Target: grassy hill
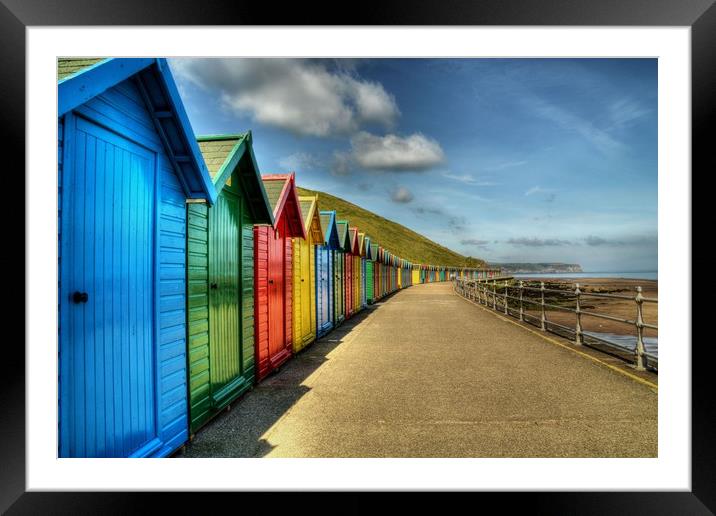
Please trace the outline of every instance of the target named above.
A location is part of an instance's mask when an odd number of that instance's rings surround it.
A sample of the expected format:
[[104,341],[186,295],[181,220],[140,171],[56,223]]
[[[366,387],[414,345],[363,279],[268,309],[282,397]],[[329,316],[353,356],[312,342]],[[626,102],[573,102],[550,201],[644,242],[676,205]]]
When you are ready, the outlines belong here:
[[408,228],[344,200],[323,192],[305,189],[298,187],[299,195],[319,195],[320,210],[337,210],[339,220],[348,220],[351,226],[357,226],[361,232],[365,232],[375,242],[382,246],[392,253],[411,262],[438,265],[476,267],[481,267],[486,265],[484,261],[476,258],[466,257],[430,240]]

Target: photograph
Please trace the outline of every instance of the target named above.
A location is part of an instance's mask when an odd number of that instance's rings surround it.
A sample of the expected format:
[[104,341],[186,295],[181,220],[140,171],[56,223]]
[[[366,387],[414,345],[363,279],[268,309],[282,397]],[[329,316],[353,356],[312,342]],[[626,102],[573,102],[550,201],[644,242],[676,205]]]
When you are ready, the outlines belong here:
[[57,85],[57,353],[56,458],[165,458],[177,464],[192,458],[640,458],[659,459],[659,248],[660,102],[660,60],[656,57],[119,57],[68,55],[55,58]]

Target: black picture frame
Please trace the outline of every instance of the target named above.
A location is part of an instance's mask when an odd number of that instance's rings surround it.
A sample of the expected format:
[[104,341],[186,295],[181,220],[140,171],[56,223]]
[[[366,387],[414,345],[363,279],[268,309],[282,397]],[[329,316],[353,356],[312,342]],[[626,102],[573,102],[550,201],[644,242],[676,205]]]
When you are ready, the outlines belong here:
[[[716,7],[713,0],[623,0],[619,1],[561,0],[454,0],[442,3],[386,0],[372,4],[361,4],[350,10],[338,2],[334,7],[301,3],[275,4],[242,1],[134,0],[62,0],[0,0],[0,126],[4,156],[11,156],[12,170],[5,170],[4,178],[17,181],[16,200],[23,208],[25,196],[24,175],[15,171],[25,170],[24,153],[17,151],[25,145],[25,29],[33,25],[282,25],[286,24],[337,25],[459,25],[690,26],[692,33],[692,167],[704,173],[716,171],[716,159],[708,129],[713,126],[716,107]],[[692,492],[595,493],[510,493],[483,495],[500,503],[502,510],[525,504],[534,513],[605,514],[611,512],[634,514],[710,514],[716,511],[716,456],[713,438],[715,421],[713,387],[710,381],[709,343],[692,347]],[[3,377],[0,393],[0,510],[12,514],[35,513],[121,513],[149,511],[155,495],[136,493],[25,493],[25,354],[22,345],[4,345],[3,350]],[[225,495],[204,492],[203,496],[169,493],[162,495],[163,511],[174,505],[186,512],[194,506],[208,508],[206,497],[216,497],[212,504],[225,504]],[[369,509],[377,503],[372,494],[360,499],[354,494],[344,506],[345,512]],[[272,507],[316,502],[314,497],[270,495]],[[17,244],[24,241],[24,225],[17,224]],[[15,292],[25,292],[19,274],[15,274]],[[12,299],[16,311],[25,306],[16,294]],[[692,261],[693,270],[705,269],[705,261]],[[23,272],[29,274],[23,249]],[[696,317],[704,310],[693,305]]]

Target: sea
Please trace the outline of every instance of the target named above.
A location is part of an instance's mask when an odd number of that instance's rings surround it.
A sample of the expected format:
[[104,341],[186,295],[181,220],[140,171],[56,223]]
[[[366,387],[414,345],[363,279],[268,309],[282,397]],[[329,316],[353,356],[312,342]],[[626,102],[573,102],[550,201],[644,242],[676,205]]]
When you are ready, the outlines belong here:
[[553,273],[517,273],[512,275],[517,278],[562,278],[566,279],[577,278],[616,278],[635,279],[658,280],[658,271],[645,272],[575,272]]

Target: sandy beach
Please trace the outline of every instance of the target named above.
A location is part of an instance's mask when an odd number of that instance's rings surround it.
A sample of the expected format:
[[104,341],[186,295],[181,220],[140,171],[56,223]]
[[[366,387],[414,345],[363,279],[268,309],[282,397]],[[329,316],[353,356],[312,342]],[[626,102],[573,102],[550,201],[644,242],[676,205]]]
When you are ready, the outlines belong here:
[[[556,278],[546,279],[542,278],[536,279],[524,278],[523,281],[531,286],[543,280],[546,288],[562,289],[573,288],[575,283],[579,283],[582,293],[604,293],[635,296],[637,286],[642,286],[642,296],[658,299],[658,281],[642,279],[598,278],[560,279]],[[637,312],[636,303],[632,300],[603,298],[583,296],[581,306],[582,310],[600,313],[624,319],[635,320]],[[590,331],[629,335],[637,335],[635,326],[599,318],[583,315],[582,320],[583,331]],[[573,327],[575,323],[575,314],[558,310],[549,310],[546,315],[547,319],[566,326]],[[643,303],[643,317],[645,323],[658,325],[658,303]],[[658,332],[651,329],[645,329],[645,336],[652,337],[658,336]],[[574,307],[574,302],[562,302],[563,306]],[[539,310],[532,309],[527,312],[539,316]],[[574,298],[564,296],[565,301]]]

